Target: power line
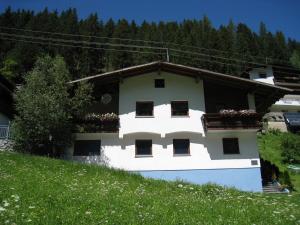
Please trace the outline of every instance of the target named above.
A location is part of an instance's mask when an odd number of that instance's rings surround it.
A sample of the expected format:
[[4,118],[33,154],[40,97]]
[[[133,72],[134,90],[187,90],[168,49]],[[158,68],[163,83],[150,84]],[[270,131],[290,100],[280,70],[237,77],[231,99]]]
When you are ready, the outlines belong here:
[[162,50],[166,50],[166,48],[155,47],[147,46],[130,45],[122,44],[107,43],[103,43],[87,41],[68,40],[66,39],[49,38],[34,36],[22,35],[6,33],[0,32],[0,35],[9,36],[15,37],[22,38],[36,39],[46,41],[51,41],[64,42],[76,44],[86,44],[103,45],[118,47],[136,48],[143,49],[143,48],[150,49]]
[[130,50],[114,49],[98,47],[83,46],[64,44],[47,42],[43,42],[24,40],[11,38],[1,37],[0,35],[0,39],[12,41],[23,42],[36,44],[49,45],[65,47],[69,47],[86,49],[103,50],[109,51],[124,52],[138,53],[145,54],[152,54],[159,55],[163,55],[166,53],[150,52],[140,51],[134,50]]
[[[213,58],[221,59],[230,61],[234,61],[239,62],[244,64],[248,63],[249,64],[260,66],[267,66],[267,64],[265,64],[254,62],[242,60],[240,60],[232,58],[228,58],[219,56],[216,56],[200,53],[188,51],[179,50],[175,49],[169,49],[172,51],[184,53],[189,54],[203,56],[205,56]],[[272,65],[272,67],[284,69],[291,69],[291,67],[287,67],[281,66]]]
[[[121,44],[104,43],[84,41],[71,40],[61,39],[50,38],[31,36],[25,35],[21,35],[6,33],[1,33],[0,31],[0,35],[15,37],[20,38],[27,38],[35,40],[48,41],[47,43],[43,42],[32,41],[16,39],[11,39],[7,38],[6,40],[28,42],[38,44],[43,44],[59,46],[78,48],[92,49],[112,51],[126,52],[146,54],[164,55],[169,53],[165,53],[159,52],[160,53],[154,52],[149,52],[133,50],[129,50],[113,49],[100,47],[82,46],[66,44],[64,42],[75,44],[93,44],[103,46],[103,45],[110,46],[118,47],[133,48],[137,48],[141,49],[145,47],[145,48],[159,50],[166,50],[166,48],[162,48],[146,46],[129,45]],[[268,66],[265,64],[236,59],[217,56],[209,55],[207,54],[181,50],[175,49],[169,49],[173,51],[193,55],[204,57],[214,58],[219,59],[239,62],[245,64],[250,64],[256,66]],[[277,66],[271,65],[275,68],[290,69],[290,67]],[[213,61],[209,61],[211,62],[229,65],[235,65],[233,64],[225,63]],[[285,72],[281,71],[281,73],[295,75],[295,74]],[[57,42],[61,42],[64,44],[58,43],[54,43],[51,41]],[[178,57],[180,55],[175,55]],[[4,39],[6,38],[1,38]],[[205,60],[208,61],[210,60]]]
[[100,39],[116,40],[127,41],[134,41],[138,42],[151,43],[162,44],[162,42],[156,41],[150,41],[138,39],[120,38],[111,37],[107,37],[90,35],[72,34],[68,33],[52,32],[46,31],[42,31],[26,29],[16,28],[0,26],[0,29],[14,30],[19,31],[31,32],[36,33],[50,34],[66,36],[75,37],[82,37]]
[[[0,29],[14,30],[27,32],[38,33],[67,36],[72,37],[78,37],[93,38],[98,39],[115,40],[126,41],[139,42],[156,44],[165,45],[172,45],[176,46],[192,48],[194,49],[210,51],[219,52],[232,54],[240,56],[245,56],[238,53],[236,53],[231,51],[227,51],[209,48],[200,47],[187,45],[184,45],[170,42],[152,41],[137,39],[121,38],[105,37],[90,35],[73,34],[67,33],[43,31],[26,29],[0,26]],[[250,57],[255,58],[260,58],[266,60],[270,60],[273,62],[282,62],[289,63],[289,62],[285,60],[275,59],[268,57],[264,57],[249,55]]]

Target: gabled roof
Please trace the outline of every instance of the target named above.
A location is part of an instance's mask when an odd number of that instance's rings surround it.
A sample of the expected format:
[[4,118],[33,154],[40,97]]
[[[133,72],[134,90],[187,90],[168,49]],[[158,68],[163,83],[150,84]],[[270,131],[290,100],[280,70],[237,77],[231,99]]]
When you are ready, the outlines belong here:
[[99,83],[105,83],[109,82],[118,81],[128,77],[136,76],[157,71],[159,72],[162,71],[176,74],[185,76],[194,77],[195,79],[199,79],[212,82],[221,83],[228,86],[242,89],[248,92],[256,95],[256,99],[258,102],[259,106],[263,106],[265,104],[259,101],[267,102],[268,101],[274,102],[278,99],[293,91],[288,88],[276,86],[273,85],[234,76],[203,69],[166,62],[157,61],[149,63],[130,67],[113,71],[95,75],[72,81],[69,83],[75,83],[83,81],[89,81]]
[[74,83],[86,80],[103,80],[108,78],[112,79],[123,78],[140,75],[156,71],[163,71],[193,77],[197,77],[201,79],[226,81],[249,86],[261,87],[270,88],[274,90],[280,90],[285,91],[290,93],[291,89],[281,87],[277,87],[273,85],[251,80],[221,73],[215,72],[208,70],[176,64],[165,62],[156,61],[149,63],[130,67],[113,71],[95,75],[75,80],[69,83]]

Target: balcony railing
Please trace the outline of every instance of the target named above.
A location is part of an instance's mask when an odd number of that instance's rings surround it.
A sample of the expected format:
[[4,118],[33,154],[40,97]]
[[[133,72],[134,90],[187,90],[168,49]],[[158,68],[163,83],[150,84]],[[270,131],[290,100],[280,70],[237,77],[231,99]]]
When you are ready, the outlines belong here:
[[9,129],[9,125],[0,125],[0,139],[8,139],[10,135]]
[[262,128],[261,118],[262,118],[260,114],[254,113],[248,115],[239,113],[237,113],[234,115],[225,115],[221,113],[206,113],[208,114],[204,114],[202,118],[205,130],[209,131],[210,130],[235,130],[240,129],[238,130],[249,129],[256,129],[258,130]]
[[83,133],[114,133],[119,132],[119,117],[115,114],[109,113],[107,114],[89,114],[85,116],[85,117],[81,119],[77,119],[76,124],[77,124],[76,128],[76,132]]

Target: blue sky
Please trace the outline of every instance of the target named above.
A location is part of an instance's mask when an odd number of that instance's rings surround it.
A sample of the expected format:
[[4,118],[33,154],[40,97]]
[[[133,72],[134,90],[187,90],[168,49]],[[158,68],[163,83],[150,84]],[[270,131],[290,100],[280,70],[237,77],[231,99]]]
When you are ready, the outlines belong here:
[[46,7],[51,10],[57,9],[59,11],[72,7],[76,8],[80,18],[84,18],[91,13],[97,12],[101,19],[105,21],[111,17],[115,19],[125,18],[129,20],[134,20],[139,23],[144,20],[151,21],[181,21],[184,19],[197,19],[202,18],[204,14],[209,17],[215,27],[217,27],[221,24],[227,24],[231,18],[235,23],[241,22],[245,23],[254,30],[257,31],[259,26],[260,20],[264,22],[269,30],[273,32],[280,30],[284,32],[286,36],[296,39],[300,41],[300,0],[208,0],[114,0],[0,0],[0,11],[3,12],[6,7],[10,6],[14,9],[30,9],[36,11],[42,10]]

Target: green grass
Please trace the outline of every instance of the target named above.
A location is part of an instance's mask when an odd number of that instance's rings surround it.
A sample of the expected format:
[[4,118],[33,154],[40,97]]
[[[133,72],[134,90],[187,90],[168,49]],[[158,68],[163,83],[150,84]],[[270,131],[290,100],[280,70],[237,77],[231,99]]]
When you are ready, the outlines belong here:
[[[272,132],[269,132],[265,134],[258,135],[258,145],[259,149],[260,157],[271,162],[273,164],[277,166],[281,172],[282,172],[289,169],[287,169],[288,164],[283,163],[282,151],[283,151],[282,145],[282,141],[286,134],[287,135],[292,135],[294,134],[289,134],[276,131]],[[296,191],[300,193],[300,174],[293,173],[289,173],[291,177],[291,180],[293,184]]]
[[49,224],[53,225],[66,224],[160,224],[168,225],[173,224],[257,224],[300,224],[300,198],[298,194],[288,195],[284,194],[274,195],[241,192],[233,189],[227,189],[212,185],[197,186],[181,182],[168,182],[148,179],[121,171],[112,170],[107,168],[80,164],[58,160],[15,153],[0,153],[0,224]]

